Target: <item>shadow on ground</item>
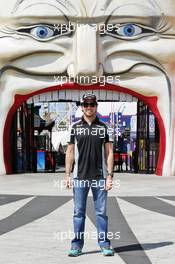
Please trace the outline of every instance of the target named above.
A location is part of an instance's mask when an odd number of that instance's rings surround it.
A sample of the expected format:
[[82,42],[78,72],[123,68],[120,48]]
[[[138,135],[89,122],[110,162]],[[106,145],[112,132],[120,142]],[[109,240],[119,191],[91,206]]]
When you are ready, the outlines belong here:
[[120,247],[114,248],[114,251],[117,253],[125,252],[134,251],[143,250],[144,248],[145,252],[147,250],[151,250],[157,248],[168,246],[173,244],[173,242],[161,242],[159,243],[152,243],[138,244],[134,244]]

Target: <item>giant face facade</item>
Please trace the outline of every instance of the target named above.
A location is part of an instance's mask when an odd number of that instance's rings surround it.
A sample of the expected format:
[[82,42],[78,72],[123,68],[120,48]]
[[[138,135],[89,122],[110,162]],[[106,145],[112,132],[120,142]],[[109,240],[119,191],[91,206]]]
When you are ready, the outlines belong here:
[[[120,92],[132,95],[145,102],[156,116],[160,131],[160,150],[157,171],[157,175],[175,175],[175,84],[175,0],[147,0],[143,1],[137,0],[8,0],[4,1],[0,0],[0,69],[1,73],[0,80],[0,143],[1,147],[0,156],[0,173],[10,173],[10,166],[7,161],[10,150],[8,142],[11,118],[14,112],[23,100],[27,100],[30,96],[52,90],[69,91],[76,97],[76,90],[97,90],[112,91],[113,98]],[[106,82],[104,87],[98,85],[100,76],[105,77]],[[88,77],[82,84],[82,76]],[[63,82],[62,76],[66,77]]]

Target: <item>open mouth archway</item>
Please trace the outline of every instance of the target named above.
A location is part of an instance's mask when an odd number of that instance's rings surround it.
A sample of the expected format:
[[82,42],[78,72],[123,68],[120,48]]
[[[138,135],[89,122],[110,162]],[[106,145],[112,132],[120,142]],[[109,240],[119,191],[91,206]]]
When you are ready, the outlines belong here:
[[[127,94],[137,98],[140,102],[141,101],[146,105],[147,105],[154,115],[156,119],[157,123],[159,127],[160,135],[159,154],[157,163],[156,174],[160,176],[162,175],[163,165],[165,154],[166,143],[165,136],[165,130],[163,122],[157,106],[157,97],[155,96],[150,97],[144,96],[128,89],[123,87],[118,86],[109,84],[102,86],[100,84],[96,84],[91,86],[82,86],[78,84],[68,83],[63,85],[51,87],[43,89],[37,91],[29,94],[21,95],[16,94],[15,97],[14,103],[9,112],[6,121],[4,131],[4,147],[3,145],[4,153],[4,159],[6,171],[7,175],[13,173],[12,165],[10,159],[10,148],[11,150],[10,141],[10,134],[13,117],[19,107],[31,97],[41,94],[57,91],[63,94],[67,94],[71,95],[72,100],[79,101],[79,99],[73,94],[78,94],[79,98],[85,91],[95,92],[93,93],[98,92],[102,93],[105,97],[104,101],[115,101],[119,93]],[[62,94],[62,100],[65,100],[64,96]]]

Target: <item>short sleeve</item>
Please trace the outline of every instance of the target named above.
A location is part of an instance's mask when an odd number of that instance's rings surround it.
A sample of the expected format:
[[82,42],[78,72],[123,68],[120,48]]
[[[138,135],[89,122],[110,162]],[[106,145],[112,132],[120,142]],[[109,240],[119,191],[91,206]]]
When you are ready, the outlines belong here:
[[67,143],[70,144],[75,144],[75,130],[74,126],[71,126],[69,130],[69,133]]

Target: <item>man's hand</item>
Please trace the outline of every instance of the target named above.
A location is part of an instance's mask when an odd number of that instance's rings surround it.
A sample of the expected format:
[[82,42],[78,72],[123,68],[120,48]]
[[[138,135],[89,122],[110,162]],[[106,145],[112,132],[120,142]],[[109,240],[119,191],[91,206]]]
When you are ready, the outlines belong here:
[[65,186],[68,190],[69,189],[72,187],[72,180],[71,176],[66,176],[65,181]]
[[112,178],[109,174],[106,179],[106,187],[105,188],[107,191],[112,189],[113,181],[112,183]]

